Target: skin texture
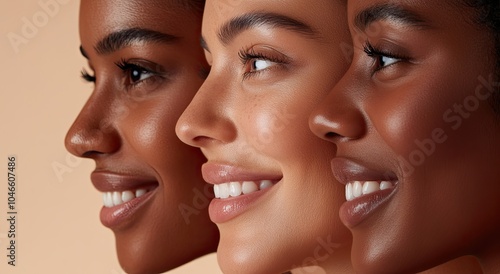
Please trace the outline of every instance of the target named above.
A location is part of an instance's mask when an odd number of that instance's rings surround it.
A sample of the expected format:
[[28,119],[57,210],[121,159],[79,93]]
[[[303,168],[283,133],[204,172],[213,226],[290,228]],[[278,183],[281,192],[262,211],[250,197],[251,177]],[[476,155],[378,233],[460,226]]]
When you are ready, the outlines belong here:
[[[200,148],[209,160],[203,170],[204,177],[209,175],[205,168],[210,165],[227,165],[243,169],[250,173],[266,173],[282,178],[279,182],[259,197],[234,218],[216,222],[221,232],[221,239],[217,253],[219,264],[224,273],[282,273],[290,269],[318,263],[327,273],[349,273],[350,265],[349,261],[350,235],[338,218],[338,208],[343,199],[343,189],[328,171],[328,160],[334,155],[326,141],[315,138],[308,128],[308,116],[314,107],[331,89],[347,68],[348,60],[343,53],[341,45],[349,45],[345,14],[346,6],[339,1],[326,1],[313,5],[306,1],[287,1],[286,6],[280,1],[257,0],[253,1],[207,1],[204,15],[202,33],[206,46],[206,57],[211,67],[209,76],[177,123],[177,135],[186,143]],[[262,13],[272,13],[288,17],[309,25],[317,33],[308,35],[277,25],[262,24],[250,26],[224,42],[218,38],[219,28],[233,19],[256,11]],[[250,57],[242,61],[239,54]],[[214,200],[209,211],[212,218]],[[325,248],[322,244],[329,242],[329,246]],[[222,174],[229,177],[233,174]]]
[[[76,156],[93,159],[97,165],[94,174],[102,174],[153,180],[156,187],[145,201],[125,220],[110,227],[115,234],[117,253],[121,265],[127,273],[155,273],[167,271],[205,254],[215,251],[218,240],[218,229],[209,219],[207,210],[208,200],[212,196],[201,176],[200,167],[205,159],[199,150],[183,144],[175,134],[175,123],[204,80],[201,71],[208,69],[199,42],[201,26],[201,13],[194,12],[168,1],[102,1],[82,0],[80,8],[80,33],[81,43],[95,80],[94,88],[89,99],[67,134],[65,147]],[[172,42],[144,40],[136,39],[108,53],[96,52],[96,46],[104,37],[128,28],[139,28],[179,37]],[[128,67],[123,69],[118,66],[122,61],[143,67]],[[120,178],[116,188],[122,191]],[[133,77],[134,73],[139,73],[140,77]]]
[[[438,1],[395,1],[377,0],[369,1],[354,0],[348,2],[348,19],[354,45],[353,62],[347,73],[311,116],[310,127],[316,135],[335,144],[337,156],[332,162],[350,160],[379,174],[383,174],[396,183],[394,190],[388,190],[385,201],[376,206],[359,222],[353,222],[344,204],[340,212],[341,218],[353,233],[352,264],[359,273],[410,273],[422,270],[459,256],[469,254],[478,257],[485,273],[498,273],[500,269],[500,219],[498,212],[500,205],[500,173],[498,156],[500,152],[500,128],[497,114],[493,112],[490,101],[492,86],[499,86],[490,78],[494,71],[493,40],[489,32],[471,23],[472,11],[462,6]],[[354,23],[357,15],[368,8],[386,3],[418,15],[421,19],[415,27],[399,19],[403,13],[387,12],[363,29]],[[363,49],[367,42],[382,53],[368,55]]]

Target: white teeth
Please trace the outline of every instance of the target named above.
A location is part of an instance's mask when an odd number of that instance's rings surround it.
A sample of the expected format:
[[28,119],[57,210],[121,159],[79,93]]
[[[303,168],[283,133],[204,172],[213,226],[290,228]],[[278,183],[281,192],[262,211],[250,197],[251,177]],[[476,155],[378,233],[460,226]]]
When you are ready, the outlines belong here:
[[388,189],[392,187],[392,183],[391,183],[387,181],[382,181],[380,184],[380,190]]
[[393,188],[393,184],[388,181],[363,181],[365,182],[359,181],[354,181],[346,184],[345,192],[345,196],[347,201],[351,201],[357,198],[377,191],[382,190]]
[[113,197],[113,204],[116,205],[122,204],[123,202],[121,198],[121,193],[117,192],[113,192],[112,199]]
[[269,180],[263,180],[262,182],[261,180],[259,187],[261,190],[264,189],[268,188],[273,186],[272,182]]
[[141,196],[148,192],[148,190],[146,189],[138,189],[134,192],[129,190],[121,192],[117,191],[111,192],[104,192],[103,195],[103,205],[108,208],[111,207],[123,204]]
[[237,197],[241,195],[253,193],[254,192],[272,187],[275,184],[270,180],[257,181],[257,182],[253,181],[235,182],[223,183],[214,185],[214,193],[216,198],[225,199],[231,197]]
[[353,187],[353,196],[356,198],[362,196],[362,190],[363,186],[360,181],[355,181]]
[[229,184],[222,184],[220,185],[219,186],[219,194],[220,198],[228,198],[229,196]]
[[147,193],[147,190],[145,189],[138,189],[137,191],[136,189],[135,195],[137,198],[140,197],[146,193]]
[[362,193],[363,195],[372,193],[379,190],[380,189],[379,184],[375,181],[368,181],[364,183],[362,189]]
[[242,193],[245,194],[249,194],[258,190],[258,187],[256,183],[252,181],[244,181],[242,185]]
[[131,191],[124,191],[122,194],[122,200],[124,203],[129,201],[135,198],[135,196],[133,192]]
[[107,192],[103,193],[103,202],[105,207],[112,207],[113,205],[112,193],[110,192]]
[[346,200],[348,200],[349,201],[354,199],[354,197],[352,193],[353,189],[352,191],[352,185],[353,184],[349,183],[346,186]]
[[235,197],[240,196],[242,192],[242,187],[240,183],[238,182],[231,182],[229,185],[229,192],[230,196]]

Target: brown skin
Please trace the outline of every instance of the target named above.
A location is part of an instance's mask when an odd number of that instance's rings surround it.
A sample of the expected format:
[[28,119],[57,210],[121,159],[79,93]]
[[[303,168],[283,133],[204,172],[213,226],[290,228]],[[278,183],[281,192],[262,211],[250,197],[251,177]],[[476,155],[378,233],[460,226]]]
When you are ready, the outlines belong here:
[[[157,182],[157,187],[151,197],[124,223],[112,228],[116,239],[117,254],[121,265],[127,273],[155,273],[167,271],[205,254],[216,251],[218,239],[217,227],[209,220],[207,208],[194,206],[195,189],[204,194],[206,185],[201,176],[200,167],[205,159],[199,150],[185,145],[176,137],[174,128],[178,118],[204,80],[200,71],[208,69],[199,42],[201,14],[189,10],[167,1],[122,1],[82,0],[80,8],[80,36],[82,47],[87,57],[93,75],[96,79],[91,96],[67,134],[66,147],[74,155],[93,159],[96,164],[96,171],[147,178],[154,178]],[[176,36],[180,38],[171,43],[136,40],[110,53],[98,53],[95,49],[97,42],[112,33],[127,28],[142,28]],[[133,69],[123,70],[116,65],[123,60],[142,66],[148,70],[161,72],[157,74],[141,71],[141,79],[132,77]],[[197,212],[186,217],[179,209],[180,204],[194,208]]]
[[[335,144],[338,159],[347,158],[371,169],[396,176],[398,181],[393,195],[359,224],[348,225],[353,234],[352,264],[359,273],[408,273],[422,270],[462,255],[471,254],[478,257],[485,273],[498,273],[500,269],[500,218],[498,212],[500,205],[500,159],[500,128],[497,114],[493,112],[489,99],[479,100],[474,109],[470,105],[479,86],[482,99],[489,91],[478,79],[489,79],[494,71],[493,40],[489,32],[471,23],[472,11],[460,5],[437,1],[397,1],[377,0],[369,1],[353,0],[348,3],[348,21],[354,44],[354,56],[352,64],[347,73],[313,114],[310,121],[311,128],[318,136]],[[375,21],[364,30],[354,25],[354,19],[363,9],[383,3],[391,3],[419,15],[424,23],[425,27],[414,27],[396,20],[394,15]],[[426,155],[424,161],[410,163],[414,170],[408,169],[409,155],[420,149],[415,141],[429,139],[435,129],[442,129],[447,138],[444,142],[436,143],[435,151]],[[362,49],[367,41],[379,50],[393,59],[369,56]],[[454,110],[456,105],[461,105],[466,114]],[[463,106],[469,104],[469,111]]]
[[[305,259],[314,257],[314,250],[320,246],[318,239],[330,240],[339,245],[329,254],[322,250],[316,263],[328,273],[350,273],[350,234],[338,219],[338,208],[343,199],[343,189],[327,170],[334,152],[327,149],[329,144],[314,137],[308,127],[308,116],[312,110],[341,77],[349,64],[340,47],[341,42],[349,43],[345,16],[346,6],[339,1],[324,0],[313,5],[306,1],[295,0],[287,1],[285,6],[281,1],[256,0],[252,1],[207,1],[204,14],[202,34],[206,42],[206,56],[211,68],[209,76],[178,122],[177,132],[182,141],[194,146],[200,147],[210,163],[227,164],[253,171],[281,174],[284,178],[261,197],[249,208],[236,218],[217,224],[221,232],[221,239],[217,253],[219,264],[225,273],[281,273],[304,264]],[[220,27],[234,18],[256,11],[284,15],[307,24],[317,31],[317,35],[309,36],[284,28],[265,25],[253,26],[240,33],[225,45],[217,36]],[[260,58],[251,58],[242,64],[239,55],[239,51],[265,56]],[[261,70],[256,72],[256,60]]]

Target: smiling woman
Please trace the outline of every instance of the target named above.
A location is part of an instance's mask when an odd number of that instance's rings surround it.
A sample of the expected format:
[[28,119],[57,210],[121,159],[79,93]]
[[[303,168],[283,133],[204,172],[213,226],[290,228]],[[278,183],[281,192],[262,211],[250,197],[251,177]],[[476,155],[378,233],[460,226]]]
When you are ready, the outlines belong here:
[[427,1],[348,0],[348,18],[355,49],[352,65],[339,83],[311,116],[310,127],[318,136],[335,144],[331,149],[338,151],[332,162],[332,170],[338,180],[345,185],[347,200],[340,209],[341,220],[353,233],[352,263],[359,273],[412,273],[463,255],[473,255],[479,259],[485,273],[500,273],[500,168],[500,125],[499,120],[500,88],[500,2],[496,0],[488,1]]
[[343,1],[322,0],[313,2],[300,0],[280,1],[258,0],[237,2],[232,8],[222,11],[218,8],[225,1],[207,1],[203,22],[202,34],[206,57],[211,67],[209,76],[177,123],[177,133],[184,142],[201,148],[208,160],[202,167],[203,177],[214,186],[216,199],[212,200],[209,209],[210,217],[218,226],[221,232],[221,240],[218,249],[218,261],[224,273],[280,273],[305,266],[317,265],[328,273],[350,273],[350,235],[338,217],[338,209],[342,201],[343,189],[328,172],[329,162],[335,151],[327,151],[328,143],[318,139],[309,131],[308,117],[313,108],[330,90],[348,66],[348,60],[343,54],[341,45],[349,40],[346,19],[346,7]]
[[77,156],[93,159],[97,166],[91,177],[92,183],[103,195],[104,206],[101,211],[101,222],[115,233],[118,258],[126,273],[157,273],[169,270],[205,254],[215,251],[218,240],[217,228],[209,219],[206,205],[195,200],[212,198],[201,176],[200,167],[204,159],[200,151],[183,144],[175,135],[175,123],[202,83],[208,69],[199,41],[203,1],[145,1],[81,0],[80,21],[81,53],[87,59],[92,73],[84,70],[81,77],[94,84],[94,91],[66,136],[66,145],[69,151]]

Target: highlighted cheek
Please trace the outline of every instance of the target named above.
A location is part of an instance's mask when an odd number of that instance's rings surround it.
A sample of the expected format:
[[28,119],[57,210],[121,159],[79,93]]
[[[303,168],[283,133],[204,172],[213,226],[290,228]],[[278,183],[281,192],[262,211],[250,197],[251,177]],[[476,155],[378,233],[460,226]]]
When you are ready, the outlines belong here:
[[155,141],[155,139],[159,136],[160,132],[158,132],[158,123],[154,121],[147,121],[149,122],[144,123],[144,125],[138,128],[136,136],[137,136],[138,142],[146,146],[150,146],[154,145]]

